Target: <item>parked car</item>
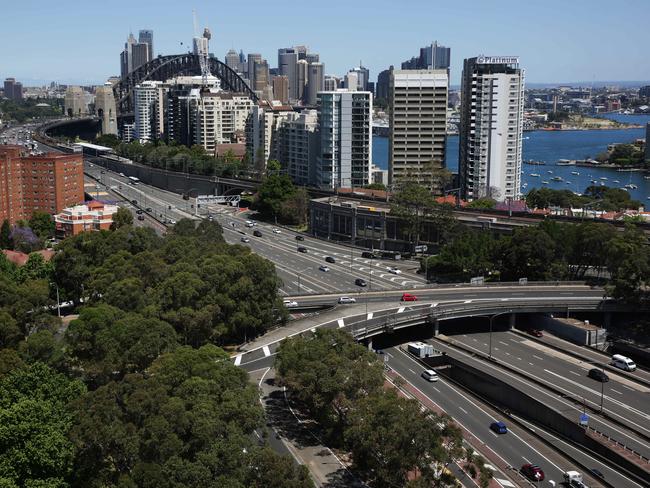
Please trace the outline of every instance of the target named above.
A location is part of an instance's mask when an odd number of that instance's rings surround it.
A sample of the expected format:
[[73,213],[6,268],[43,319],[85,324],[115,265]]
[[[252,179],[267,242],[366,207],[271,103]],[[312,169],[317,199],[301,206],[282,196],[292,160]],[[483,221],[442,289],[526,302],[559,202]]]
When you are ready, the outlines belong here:
[[355,280],[355,285],[362,287],[363,287],[367,286],[367,282],[364,279],[358,278],[356,279]]
[[284,306],[288,308],[294,308],[298,307],[298,303],[294,300],[286,299],[283,301]]
[[416,301],[418,300],[417,296],[414,295],[410,293],[403,293],[402,298],[401,296],[401,301]]
[[138,201],[137,203],[137,200],[133,199],[132,201],[131,199],[131,203],[134,205],[137,205]]
[[591,368],[588,373],[588,377],[603,383],[609,381],[609,377],[608,376],[603,370],[596,368]]
[[356,303],[356,299],[352,297],[342,296],[343,297],[339,297],[338,302],[340,304],[349,304]]
[[306,247],[301,246],[300,245],[297,249],[298,252],[303,253],[307,253],[308,251]]
[[150,207],[146,207],[146,212],[150,212],[148,213],[152,212],[152,208]]
[[521,470],[522,474],[532,481],[534,482],[543,481],[544,479],[544,473],[540,467],[531,463],[527,463],[522,466]]
[[336,262],[334,257],[329,256],[328,255],[325,259],[326,262],[330,263],[334,263]]
[[241,242],[247,243],[250,242],[250,238],[246,236],[240,238]]
[[490,429],[493,431],[498,434],[505,434],[508,432],[507,427],[505,423],[501,421],[495,421],[490,424]]
[[144,215],[138,215],[137,219],[141,221],[145,220],[145,219]]
[[528,334],[539,338],[543,337],[543,334],[541,330],[535,329],[528,329],[527,332]]
[[330,268],[329,267],[325,265],[321,265],[320,267],[319,265],[319,270],[325,272],[329,272],[330,270]]
[[281,233],[280,229],[276,228],[273,228],[272,231],[274,234],[279,234]]
[[255,230],[253,233],[254,236],[257,237],[262,237],[262,232],[258,230]]
[[141,215],[139,214],[143,214],[143,210],[142,209],[138,209],[137,211],[136,209],[136,214]]
[[399,274],[401,274],[401,270],[395,267],[388,267],[387,269],[390,273],[398,275]]
[[298,241],[304,241],[304,236],[300,235],[296,235],[295,238]]

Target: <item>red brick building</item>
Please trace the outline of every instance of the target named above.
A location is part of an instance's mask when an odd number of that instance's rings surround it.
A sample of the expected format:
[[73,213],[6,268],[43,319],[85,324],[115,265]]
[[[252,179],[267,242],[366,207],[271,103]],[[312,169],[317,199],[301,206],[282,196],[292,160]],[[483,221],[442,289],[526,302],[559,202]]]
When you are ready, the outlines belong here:
[[109,230],[113,220],[113,216],[119,208],[115,205],[106,204],[100,201],[92,201],[87,204],[83,204],[63,209],[63,211],[55,216],[56,236],[61,239],[87,231]]
[[84,201],[83,159],[81,154],[70,154],[50,153],[38,156],[30,155],[22,146],[0,145],[0,222],[7,220],[12,224],[21,219],[28,220],[37,209],[52,214],[59,212],[65,208]]

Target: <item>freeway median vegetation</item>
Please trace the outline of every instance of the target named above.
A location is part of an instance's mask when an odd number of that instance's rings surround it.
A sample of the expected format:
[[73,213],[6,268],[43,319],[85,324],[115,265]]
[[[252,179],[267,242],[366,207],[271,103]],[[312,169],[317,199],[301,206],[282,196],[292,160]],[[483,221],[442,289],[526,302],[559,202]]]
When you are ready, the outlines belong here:
[[[252,431],[265,432],[264,414],[256,389],[244,371],[234,365],[222,347],[254,335],[284,320],[284,311],[277,293],[278,281],[272,264],[242,247],[225,244],[217,223],[181,220],[164,239],[156,236],[150,229],[135,228],[124,221],[116,230],[84,233],[61,242],[52,264],[21,271],[0,254],[0,481],[2,487],[122,487],[151,486],[169,488],[196,486],[215,488],[305,488],[313,486],[306,468],[296,466],[291,459],[275,454]],[[80,305],[77,318],[64,324],[56,315],[55,284],[62,298]]]
[[[422,412],[417,401],[400,397],[393,388],[385,388],[382,358],[356,343],[348,333],[339,330],[319,329],[310,337],[299,336],[287,339],[279,347],[275,362],[279,380],[289,391],[291,400],[300,409],[316,421],[327,444],[331,447],[348,451],[353,461],[353,469],[372,487],[400,486],[416,487],[453,485],[454,478],[444,465],[465,456],[478,466],[484,465],[463,448],[461,431],[448,417],[429,412]],[[478,474],[480,486],[488,486],[492,473],[483,466]]]

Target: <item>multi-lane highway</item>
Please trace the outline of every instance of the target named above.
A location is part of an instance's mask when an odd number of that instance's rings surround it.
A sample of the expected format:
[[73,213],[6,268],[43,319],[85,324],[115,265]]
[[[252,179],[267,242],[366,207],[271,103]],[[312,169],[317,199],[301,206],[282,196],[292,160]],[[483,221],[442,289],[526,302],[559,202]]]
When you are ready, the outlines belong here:
[[[210,216],[222,225],[226,242],[249,246],[253,251],[273,262],[283,283],[281,292],[286,295],[302,295],[328,293],[336,291],[346,292],[416,288],[426,285],[424,278],[415,272],[419,264],[413,261],[390,261],[361,258],[362,249],[316,239],[278,226],[252,220],[248,213],[240,212],[236,208],[224,206],[212,206],[208,209]],[[143,184],[131,185],[128,178],[98,166],[99,159],[90,157],[85,166],[86,174],[98,182],[100,188],[117,194],[123,198],[123,203],[135,201],[140,209],[151,209],[148,214],[169,225],[182,218],[198,218],[193,199],[184,200],[181,195]],[[363,287],[355,284],[356,279],[364,279],[367,285]],[[254,227],[247,227],[246,220],[255,223]],[[327,257],[333,258],[335,263],[325,262]],[[298,247],[304,247],[307,252],[298,252]],[[254,236],[255,231],[261,232],[261,237]],[[326,266],[330,271],[323,271],[320,266]],[[304,241],[295,240],[299,234]],[[207,211],[200,218],[207,218]]]

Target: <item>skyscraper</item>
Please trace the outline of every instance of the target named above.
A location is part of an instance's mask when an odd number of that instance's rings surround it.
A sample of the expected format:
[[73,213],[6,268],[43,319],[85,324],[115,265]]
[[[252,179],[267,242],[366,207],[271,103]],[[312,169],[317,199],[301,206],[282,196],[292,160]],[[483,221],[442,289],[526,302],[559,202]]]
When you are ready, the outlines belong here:
[[420,48],[420,53],[418,57],[414,57],[402,63],[400,67],[404,70],[409,69],[444,69],[449,70],[450,66],[451,55],[450,48],[440,45],[435,41],[430,45]]
[[352,69],[349,73],[356,73],[357,77],[357,90],[366,91],[368,88],[369,77],[370,73],[368,68],[363,67],[360,62],[360,66]]
[[162,82],[156,81],[145,81],[135,87],[134,92],[135,132],[134,136],[142,143],[146,143],[159,138],[164,125],[163,116]]
[[297,69],[298,55],[293,48],[282,48],[278,50],[278,64],[279,74],[287,77],[289,85],[289,98],[292,100],[298,100],[297,91]]
[[315,106],[317,102],[317,94],[324,90],[324,64],[319,62],[315,62],[308,65],[308,77],[305,100],[305,104],[309,106]]
[[152,60],[154,56],[153,45],[153,31],[145,29],[139,31],[138,43],[143,44],[147,44],[148,48],[147,51],[148,53],[147,62]]
[[6,78],[4,82],[4,97],[8,99],[13,99],[13,91],[15,83],[16,83],[15,78]]
[[23,86],[21,82],[16,82],[13,87],[13,100],[22,100],[23,98]]
[[324,79],[324,87],[323,91],[334,91],[340,88],[340,79],[334,76],[330,75],[326,75]]
[[487,196],[499,200],[518,199],[520,195],[522,160],[523,111],[524,101],[524,70],[519,67],[519,58],[511,56],[480,56],[475,58],[465,59],[462,76],[462,92],[459,149],[459,173],[462,197],[469,200]]
[[389,181],[392,184],[403,182],[415,182],[436,191],[440,190],[440,184],[438,170],[444,167],[446,151],[447,102],[448,94],[448,74],[446,70],[390,70],[389,98],[390,102]]
[[278,75],[273,77],[273,90],[274,100],[278,100],[283,104],[287,104],[289,100],[288,90],[289,88],[289,84],[288,77],[284,75]]
[[247,74],[251,89],[254,89],[255,82],[254,75],[254,66],[256,61],[262,61],[262,56],[258,53],[249,53],[247,59]]
[[369,178],[372,155],[372,94],[368,92],[341,90],[318,93],[320,137],[320,148],[316,166],[316,183],[319,187],[332,189],[343,187],[366,186],[369,182]]
[[141,66],[145,64],[150,60],[149,45],[146,43],[135,43],[131,48],[131,55],[132,59],[131,64],[131,70],[134,70]]
[[384,70],[380,72],[377,79],[376,92],[376,99],[382,99],[387,101],[389,99],[390,71],[394,69],[392,65],[388,70]]
[[240,57],[238,53],[231,48],[225,55],[225,64],[232,69],[237,72],[241,73],[241,68]]
[[253,69],[253,89],[256,91],[263,91],[269,84],[269,67],[267,61],[263,59],[255,62]]
[[296,91],[295,89],[296,100],[303,100],[305,97],[305,89],[308,81],[309,71],[309,65],[305,59],[299,59],[296,65]]

